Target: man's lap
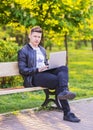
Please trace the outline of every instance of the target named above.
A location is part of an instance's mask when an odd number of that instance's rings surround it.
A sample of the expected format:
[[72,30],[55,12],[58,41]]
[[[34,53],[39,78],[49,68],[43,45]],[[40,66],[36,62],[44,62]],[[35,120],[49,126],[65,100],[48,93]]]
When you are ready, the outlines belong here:
[[54,87],[58,86],[58,80],[57,76],[48,72],[40,72],[42,73],[38,73],[34,75],[33,80],[33,84],[37,86],[39,85],[40,86],[51,88],[56,88]]

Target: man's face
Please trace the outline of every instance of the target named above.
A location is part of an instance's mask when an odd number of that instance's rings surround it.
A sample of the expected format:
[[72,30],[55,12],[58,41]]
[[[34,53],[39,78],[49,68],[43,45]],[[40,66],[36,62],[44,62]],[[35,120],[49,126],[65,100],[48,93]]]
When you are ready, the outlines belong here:
[[42,33],[36,32],[32,32],[29,36],[31,44],[33,44],[33,46],[37,47],[38,46],[40,42],[42,37]]

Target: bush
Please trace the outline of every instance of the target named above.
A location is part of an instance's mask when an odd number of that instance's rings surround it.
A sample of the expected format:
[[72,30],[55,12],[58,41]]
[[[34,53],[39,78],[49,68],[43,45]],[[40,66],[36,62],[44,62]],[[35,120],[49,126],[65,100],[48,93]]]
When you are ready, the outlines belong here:
[[0,51],[1,49],[0,54],[0,62],[11,61],[16,61],[17,59],[17,53],[20,48],[17,43],[5,41],[6,40],[0,40]]
[[[1,49],[0,54],[0,62],[6,62],[13,61],[17,61],[17,53],[20,48],[17,43],[11,42],[4,40],[0,40],[0,51]],[[4,88],[16,85],[18,85],[18,83],[20,83],[22,79],[20,77],[2,77],[4,78],[0,78],[0,87]],[[15,78],[17,79],[15,83]]]

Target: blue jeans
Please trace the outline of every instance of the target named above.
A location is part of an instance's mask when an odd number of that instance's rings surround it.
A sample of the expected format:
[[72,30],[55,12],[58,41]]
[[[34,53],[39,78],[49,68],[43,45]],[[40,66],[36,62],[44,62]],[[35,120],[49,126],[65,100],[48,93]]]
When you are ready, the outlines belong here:
[[[47,87],[45,88],[54,89],[56,90],[56,93],[57,95],[65,89],[68,89],[68,67],[66,66],[61,66],[61,67],[49,70],[43,72],[37,73],[33,76],[33,85],[38,86]],[[70,108],[67,100],[60,100],[60,102],[62,106],[64,113],[66,113],[70,111]]]

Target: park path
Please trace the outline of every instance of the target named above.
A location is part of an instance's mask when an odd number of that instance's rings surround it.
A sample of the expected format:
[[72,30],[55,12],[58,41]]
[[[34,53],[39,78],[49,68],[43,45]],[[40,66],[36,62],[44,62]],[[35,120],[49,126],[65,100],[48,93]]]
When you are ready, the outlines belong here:
[[70,104],[72,110],[81,120],[81,122],[79,123],[75,123],[64,121],[63,120],[63,114],[62,112],[57,110],[47,111],[35,111],[28,109],[30,110],[24,110],[15,114],[9,114],[11,113],[5,114],[1,114],[0,117],[0,130],[93,130],[93,98],[88,98],[90,99],[86,99],[75,101],[71,101]]

